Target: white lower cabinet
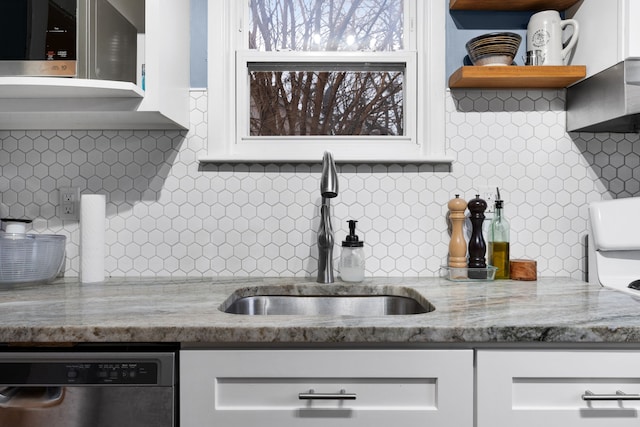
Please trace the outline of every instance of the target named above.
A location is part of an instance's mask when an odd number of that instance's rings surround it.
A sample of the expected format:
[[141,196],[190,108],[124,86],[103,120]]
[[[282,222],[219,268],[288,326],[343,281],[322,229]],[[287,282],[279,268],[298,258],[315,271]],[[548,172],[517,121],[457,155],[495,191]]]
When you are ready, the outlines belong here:
[[180,427],[274,427],[303,426],[318,427],[347,426],[378,427],[386,426],[473,427],[473,350],[185,350],[180,353]]
[[[477,350],[477,427],[549,427],[560,426],[564,427],[583,426],[603,427],[640,426],[640,351],[599,351],[591,350],[575,351],[559,350],[521,351]],[[633,394],[638,396],[624,396],[619,393]]]

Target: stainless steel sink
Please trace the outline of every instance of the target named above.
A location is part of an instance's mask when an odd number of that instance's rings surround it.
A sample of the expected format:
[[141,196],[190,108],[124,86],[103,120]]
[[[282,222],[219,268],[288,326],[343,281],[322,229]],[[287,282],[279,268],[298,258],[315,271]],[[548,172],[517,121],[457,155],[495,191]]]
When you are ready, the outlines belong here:
[[232,302],[224,311],[227,313],[247,315],[289,315],[312,316],[370,316],[409,315],[426,313],[436,309],[427,301],[421,302],[411,297],[391,295],[255,295],[241,297]]

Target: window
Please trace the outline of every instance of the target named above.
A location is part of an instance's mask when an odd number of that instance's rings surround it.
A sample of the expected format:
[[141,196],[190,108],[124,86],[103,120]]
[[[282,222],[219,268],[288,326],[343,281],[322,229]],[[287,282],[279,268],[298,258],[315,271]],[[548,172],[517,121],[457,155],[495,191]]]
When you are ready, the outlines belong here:
[[249,136],[311,136],[330,135],[334,136],[377,135],[401,136],[405,134],[404,109],[406,63],[377,63],[373,64],[345,63],[340,64],[316,62],[311,64],[247,62],[249,90],[248,124],[241,125],[241,129],[249,128]]
[[325,150],[332,151],[336,161],[365,162],[402,162],[451,161],[444,156],[444,41],[445,1],[436,0],[209,0],[208,155],[202,161],[248,161],[269,162],[320,161]]

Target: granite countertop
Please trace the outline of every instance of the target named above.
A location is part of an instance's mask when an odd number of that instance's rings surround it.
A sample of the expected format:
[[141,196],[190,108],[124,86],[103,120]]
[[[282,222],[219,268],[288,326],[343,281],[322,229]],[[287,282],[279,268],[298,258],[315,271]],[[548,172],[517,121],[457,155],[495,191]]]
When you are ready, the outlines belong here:
[[[535,282],[502,281],[469,283],[448,281],[438,278],[411,279],[381,278],[367,280],[361,284],[338,283],[329,285],[319,285],[309,280],[290,278],[256,279],[144,279],[111,279],[101,284],[81,284],[73,279],[61,279],[49,285],[28,285],[3,288],[0,292],[0,342],[11,343],[145,342],[180,342],[187,345],[208,344],[230,345],[237,344],[365,344],[540,343],[640,343],[640,298],[570,279],[543,278]],[[246,316],[223,313],[219,308],[229,306],[231,295],[253,295],[283,289],[285,294],[316,294],[329,290],[344,293],[367,293],[371,291],[426,299],[435,307],[435,311],[418,315],[353,317],[345,316]]]

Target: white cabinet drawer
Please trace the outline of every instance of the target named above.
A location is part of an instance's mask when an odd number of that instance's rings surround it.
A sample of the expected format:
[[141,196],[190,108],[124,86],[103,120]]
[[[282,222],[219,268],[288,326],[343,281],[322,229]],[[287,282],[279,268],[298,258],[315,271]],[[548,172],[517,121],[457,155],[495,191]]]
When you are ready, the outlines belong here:
[[635,426],[640,424],[640,400],[599,400],[587,401],[582,398],[588,391],[598,395],[614,395],[619,391],[629,394],[638,394],[640,399],[640,352],[630,351],[503,351],[479,350],[477,356],[477,407],[478,427],[491,427],[514,426],[523,427],[547,425],[568,427],[575,426],[596,426],[600,427]]
[[387,426],[391,425],[414,426],[453,426],[464,427],[473,425],[473,352],[469,350],[450,351],[422,350],[188,350],[181,352],[181,418],[183,427],[208,426],[214,427],[229,426],[238,427],[259,425],[264,426]]

